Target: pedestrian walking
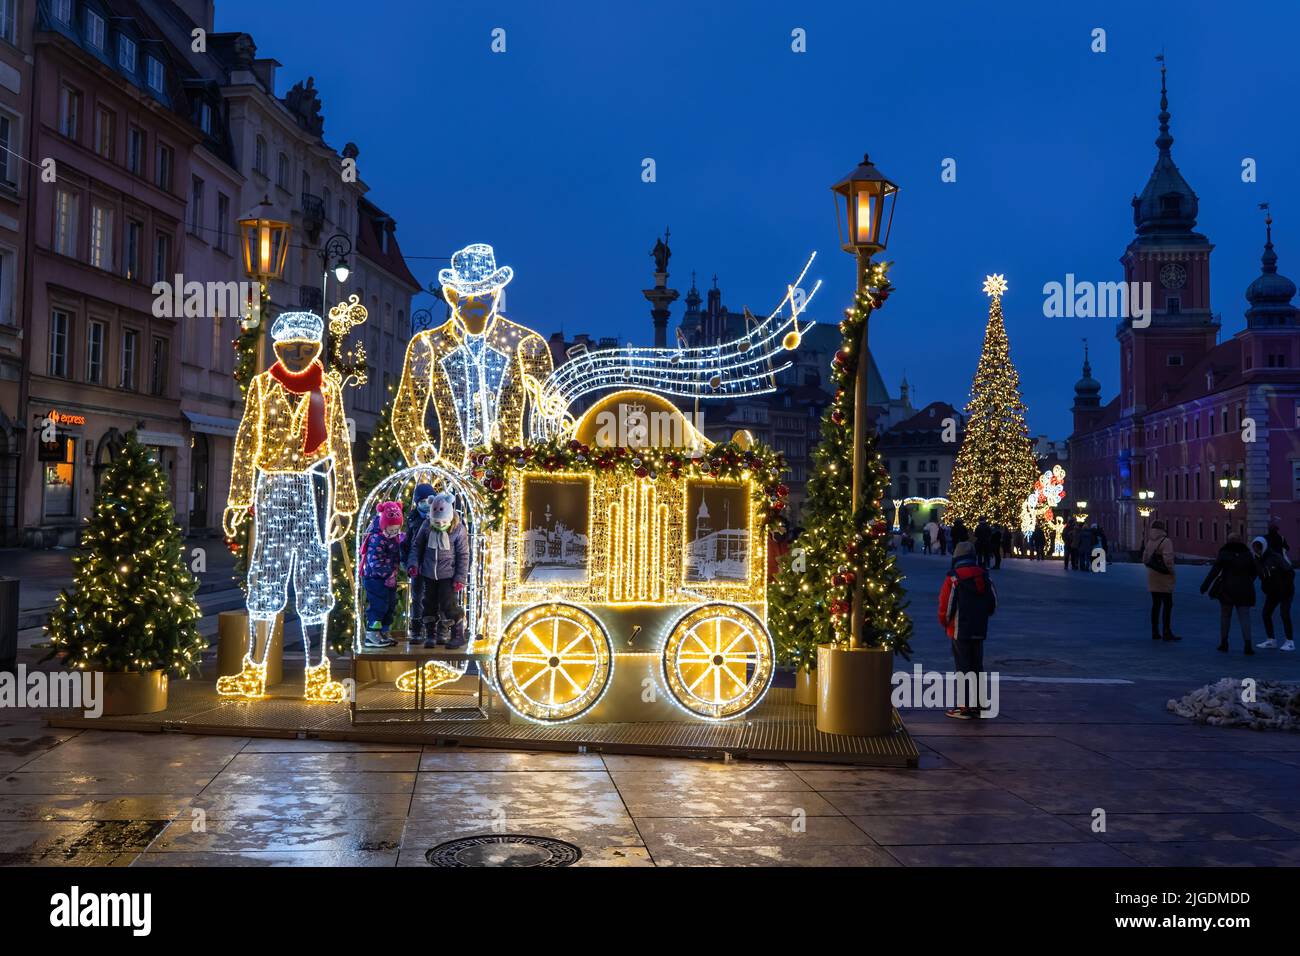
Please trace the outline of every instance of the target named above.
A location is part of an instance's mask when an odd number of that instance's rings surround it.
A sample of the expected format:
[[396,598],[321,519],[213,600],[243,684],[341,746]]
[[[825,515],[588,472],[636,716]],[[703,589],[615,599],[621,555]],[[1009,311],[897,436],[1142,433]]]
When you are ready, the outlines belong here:
[[1293,627],[1291,614],[1295,573],[1283,552],[1273,549],[1266,537],[1256,537],[1252,543],[1259,577],[1265,600],[1262,611],[1266,640],[1258,644],[1260,648],[1276,648],[1273,618],[1274,609],[1279,610],[1285,638],[1280,650],[1294,652]]
[[[956,685],[971,688],[978,688],[978,675],[983,672],[984,643],[988,634],[988,623],[997,606],[996,592],[987,571],[978,565],[971,542],[963,542],[954,547],[954,562],[941,587],[938,606],[939,619],[951,641],[955,669],[959,677]],[[956,719],[974,719],[980,716],[980,707],[967,700],[960,706],[947,710],[946,716]]]
[[947,527],[941,525],[938,534],[938,542],[939,554],[946,557],[949,543],[949,536]]
[[969,540],[971,534],[964,524],[961,518],[957,518],[951,526],[949,537],[949,543],[955,551],[956,545]]
[[1073,524],[1068,524],[1063,531],[1064,551],[1064,566],[1067,571],[1073,569],[1077,570],[1078,564],[1077,541],[1077,526]]
[[936,553],[938,551],[940,530],[938,523],[933,518],[924,526],[923,533],[923,553],[928,554]]
[[974,535],[974,542],[976,558],[980,566],[987,569],[990,564],[992,540],[992,529],[985,517],[981,516],[978,520]]
[[1005,536],[1003,528],[999,525],[995,525],[991,528],[990,537],[990,542],[994,564],[994,569],[1000,569],[1002,561]]
[[1274,516],[1270,522],[1265,538],[1270,549],[1280,554],[1290,566],[1289,546],[1287,541],[1280,531],[1280,520]]
[[1147,533],[1141,560],[1147,570],[1147,583],[1151,598],[1150,622],[1152,639],[1170,642],[1182,639],[1171,630],[1171,619],[1176,579],[1174,549],[1163,520],[1152,521]]
[[1250,655],[1254,653],[1251,641],[1250,609],[1255,605],[1254,581],[1257,575],[1255,563],[1252,553],[1243,542],[1240,535],[1232,534],[1219,552],[1215,562],[1199,588],[1201,592],[1220,602],[1220,642],[1216,649],[1222,652],[1229,651],[1228,638],[1231,619],[1235,610],[1242,632],[1245,654]]
[[1077,535],[1076,548],[1078,564],[1078,571],[1091,572],[1092,553],[1095,545],[1095,541],[1092,528],[1082,524],[1078,530]]

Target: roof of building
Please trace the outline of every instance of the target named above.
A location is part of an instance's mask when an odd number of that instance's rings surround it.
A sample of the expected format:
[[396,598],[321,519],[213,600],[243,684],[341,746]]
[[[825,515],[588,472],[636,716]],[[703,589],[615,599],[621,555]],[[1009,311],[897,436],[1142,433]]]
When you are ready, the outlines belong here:
[[[412,286],[415,291],[421,290],[422,286],[409,270],[397,240],[395,220],[372,202],[362,197],[358,201],[359,219],[357,241],[358,254],[378,264],[400,280]],[[388,242],[384,244],[381,234],[388,229]]]
[[1199,199],[1173,161],[1171,151],[1173,140],[1169,127],[1168,99],[1166,85],[1166,71],[1162,62],[1161,71],[1161,92],[1159,120],[1159,133],[1155,141],[1158,151],[1158,157],[1152,172],[1142,192],[1132,200],[1134,223],[1139,237],[1193,237],[1199,208]]
[[953,418],[960,421],[961,417],[960,413],[950,404],[942,401],[934,401],[924,407],[912,416],[893,425],[887,431],[896,432],[938,430],[942,428],[944,419]]

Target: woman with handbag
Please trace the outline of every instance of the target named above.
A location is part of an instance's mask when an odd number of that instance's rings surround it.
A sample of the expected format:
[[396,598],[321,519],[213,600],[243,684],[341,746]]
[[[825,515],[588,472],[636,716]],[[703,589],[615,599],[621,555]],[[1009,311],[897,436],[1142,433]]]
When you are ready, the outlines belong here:
[[1252,655],[1250,610],[1255,604],[1255,592],[1254,581],[1257,575],[1255,560],[1239,534],[1232,534],[1219,552],[1215,562],[1200,587],[1200,591],[1219,601],[1221,609],[1220,624],[1220,642],[1216,649],[1223,652],[1229,651],[1228,636],[1232,615],[1236,610],[1243,637],[1245,654]]
[[1164,520],[1156,520],[1150,525],[1142,556],[1143,563],[1147,569],[1148,589],[1151,595],[1151,632],[1153,640],[1177,641],[1182,639],[1171,631],[1171,618],[1175,585],[1175,556],[1173,546],[1167,534]]

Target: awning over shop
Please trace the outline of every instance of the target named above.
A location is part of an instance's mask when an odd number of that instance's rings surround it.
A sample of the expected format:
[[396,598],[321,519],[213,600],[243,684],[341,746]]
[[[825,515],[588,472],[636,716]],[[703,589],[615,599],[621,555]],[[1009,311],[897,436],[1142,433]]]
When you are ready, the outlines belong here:
[[184,414],[189,421],[193,432],[231,437],[235,437],[239,424],[238,420],[215,416],[211,416],[184,410]]
[[142,430],[137,430],[136,435],[140,444],[148,446],[157,446],[181,448],[187,447],[188,443],[183,436],[165,432]]

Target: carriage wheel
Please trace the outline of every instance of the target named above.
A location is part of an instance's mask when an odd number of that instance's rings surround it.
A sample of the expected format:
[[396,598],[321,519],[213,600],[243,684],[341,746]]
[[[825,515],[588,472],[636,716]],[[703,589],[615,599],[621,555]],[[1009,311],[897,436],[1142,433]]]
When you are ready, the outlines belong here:
[[774,667],[774,649],[772,639],[759,619],[743,608],[727,604],[709,604],[694,609],[679,620],[669,635],[663,650],[663,672],[667,687],[680,705],[698,716],[714,719],[730,718],[746,712],[761,700],[771,683]]
[[612,647],[603,626],[587,611],[569,604],[551,603],[529,608],[511,620],[498,644],[495,660],[496,682],[510,708],[522,716],[543,721],[563,721],[575,718],[589,710],[602,696],[608,685],[613,665]]

